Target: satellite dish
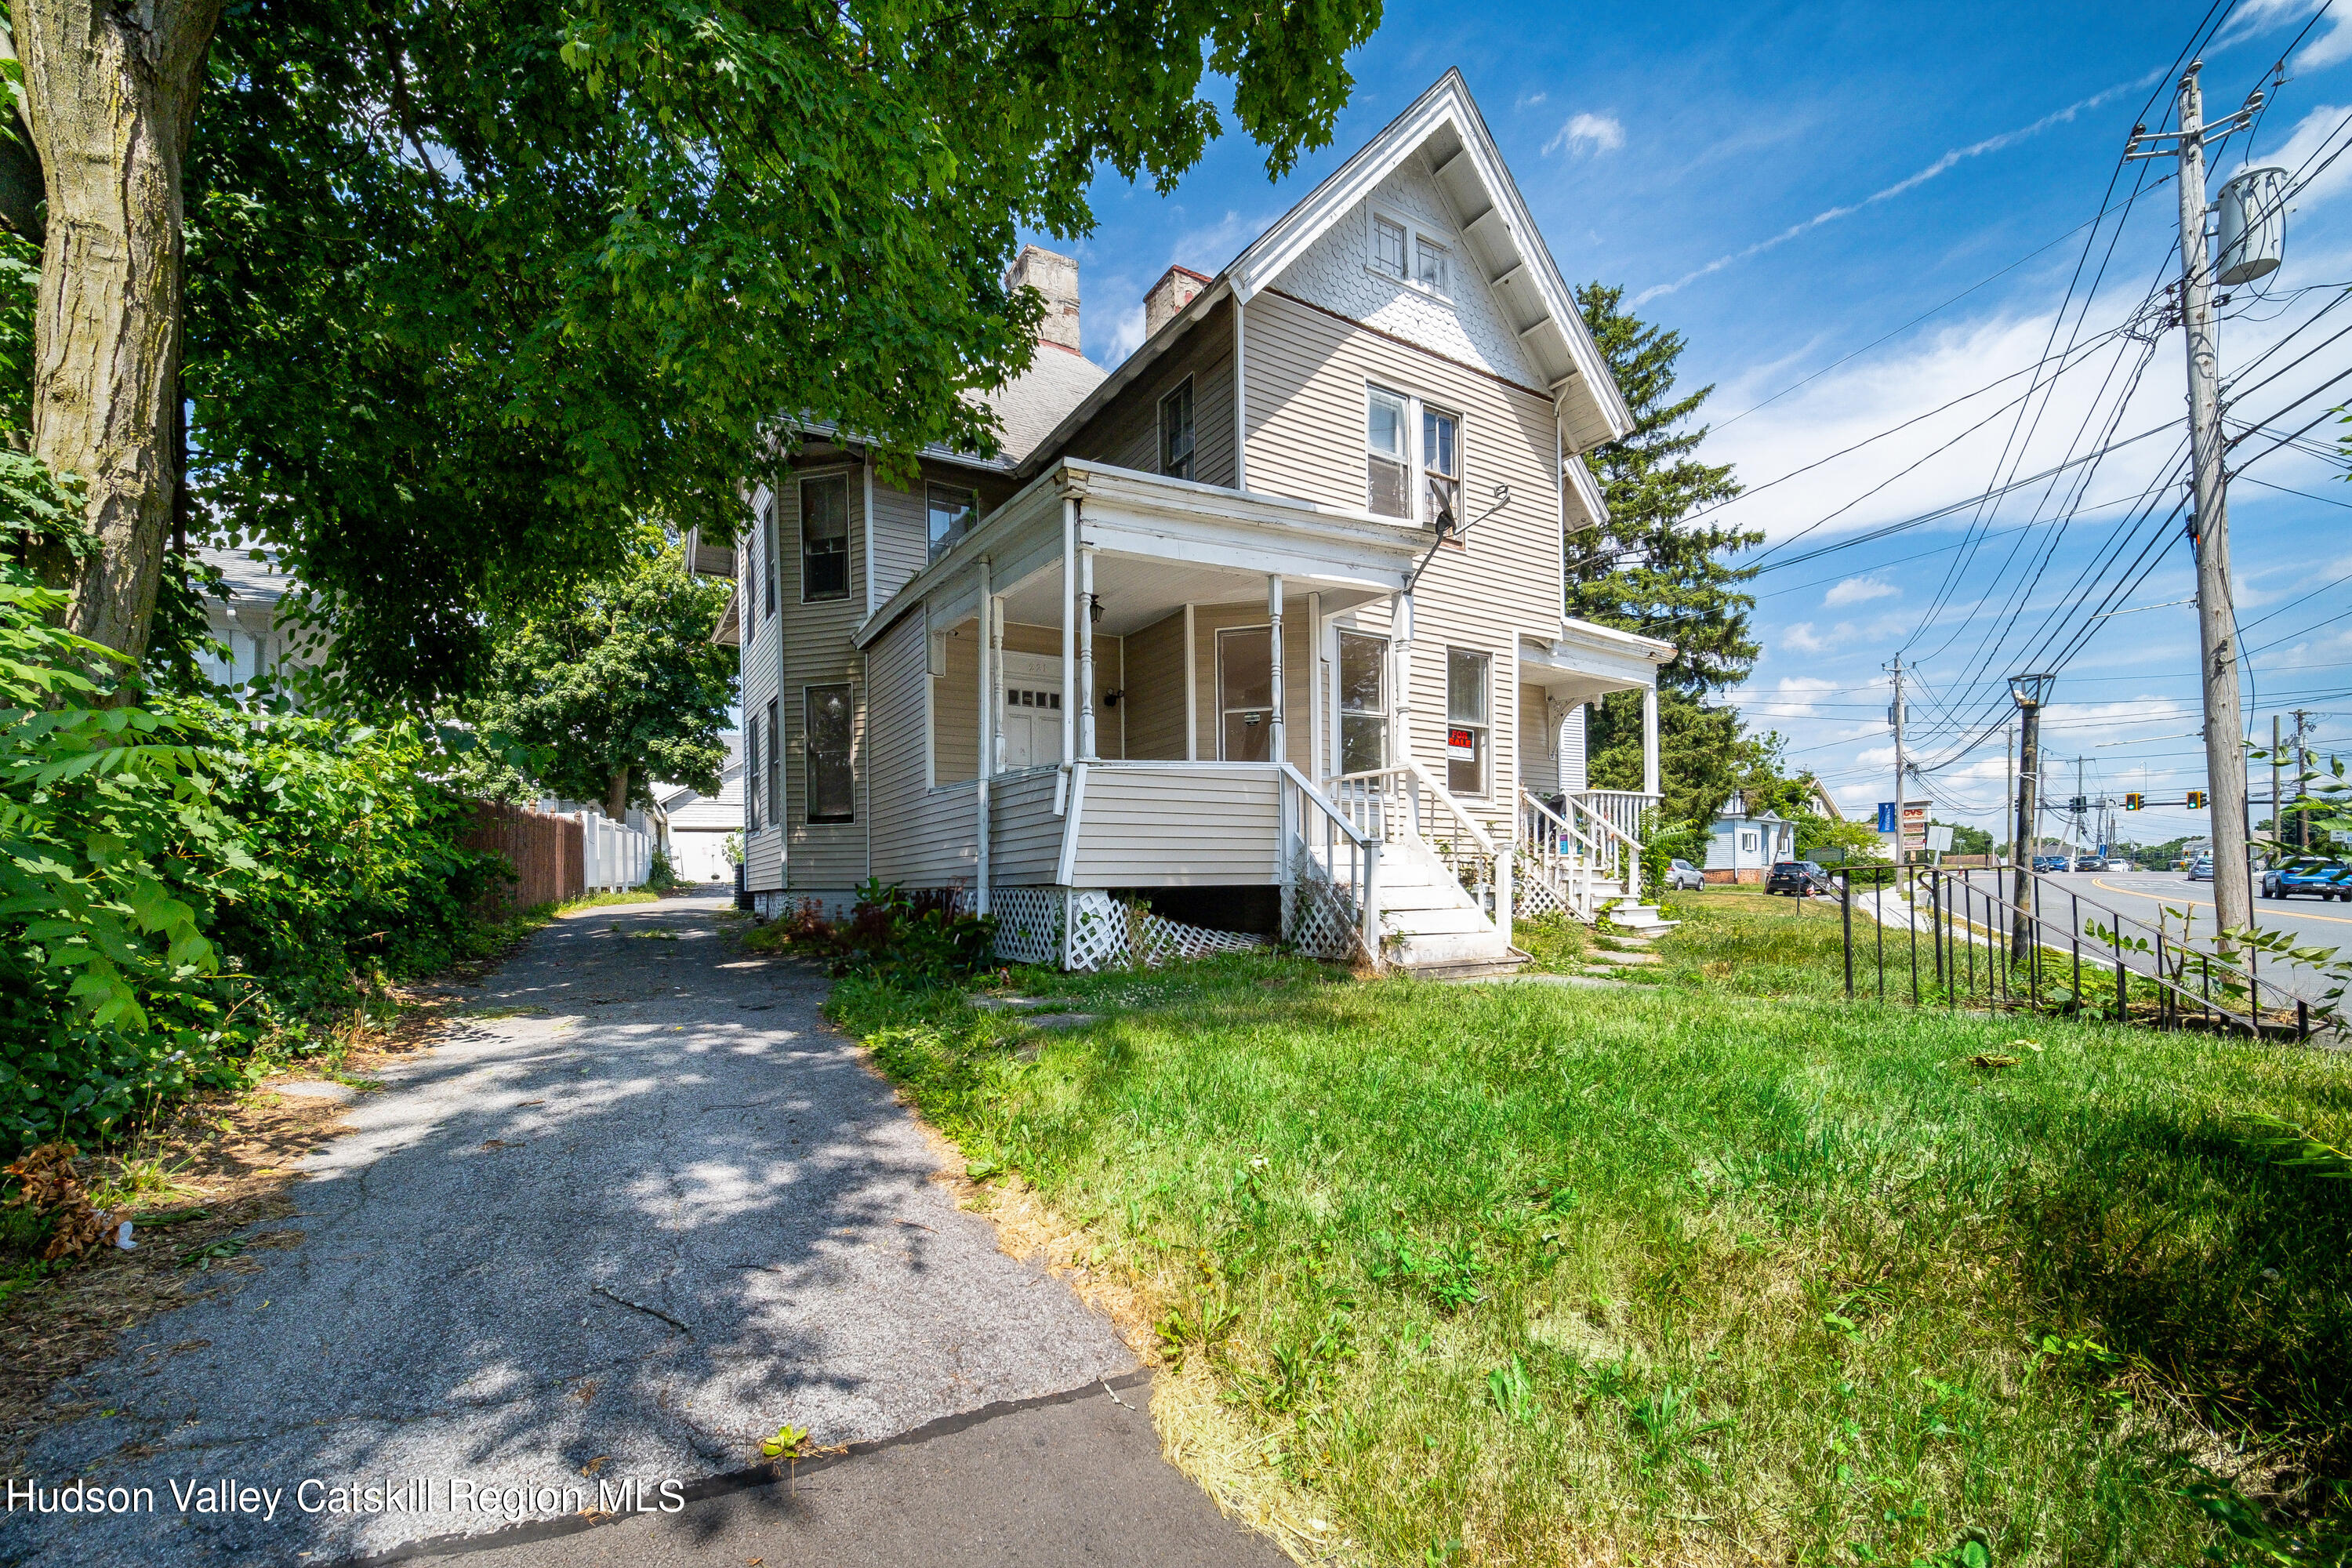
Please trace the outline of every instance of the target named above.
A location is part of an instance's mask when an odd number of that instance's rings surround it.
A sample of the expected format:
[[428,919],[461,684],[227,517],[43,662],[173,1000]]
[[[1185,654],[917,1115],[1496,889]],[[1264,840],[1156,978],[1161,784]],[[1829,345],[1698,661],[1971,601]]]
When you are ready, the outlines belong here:
[[2284,204],[2290,172],[2277,165],[2242,170],[2223,185],[2219,199],[2217,282],[2224,288],[2262,279],[2280,268],[2283,249]]

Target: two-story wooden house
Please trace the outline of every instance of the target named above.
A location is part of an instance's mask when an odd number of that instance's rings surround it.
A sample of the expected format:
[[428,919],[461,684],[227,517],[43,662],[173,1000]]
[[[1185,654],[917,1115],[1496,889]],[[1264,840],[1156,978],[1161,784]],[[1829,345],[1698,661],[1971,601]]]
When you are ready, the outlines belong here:
[[[1078,354],[1076,265],[1033,246],[1013,268],[1051,306],[1033,369],[992,398],[1006,437],[997,459],[926,451],[914,488],[885,482],[854,437],[815,428],[756,484],[723,635],[742,647],[747,879],[763,913],[807,897],[837,905],[864,879],[961,890],[968,906],[997,914],[1006,956],[1087,967],[1155,944],[1196,951],[1258,934],[1334,957],[1452,969],[1509,962],[1513,910],[1566,909],[1584,918],[1633,891],[1642,809],[1657,798],[1654,676],[1670,646],[1563,616],[1567,541],[1601,518],[1601,500],[1578,454],[1628,431],[1632,418],[1458,73],[1449,74],[1214,276],[1174,267],[1150,292],[1145,342],[1108,376]],[[1644,792],[1588,791],[1582,764],[1585,704],[1626,688],[1648,692]]]

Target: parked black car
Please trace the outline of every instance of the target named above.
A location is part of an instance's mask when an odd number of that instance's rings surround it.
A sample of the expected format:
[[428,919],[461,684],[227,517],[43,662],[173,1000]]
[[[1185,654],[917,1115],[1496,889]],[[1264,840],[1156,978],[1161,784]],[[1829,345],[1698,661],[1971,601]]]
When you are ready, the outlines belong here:
[[1765,889],[1768,895],[1784,893],[1800,898],[1810,895],[1830,896],[1834,890],[1832,879],[1822,867],[1811,861],[1793,860],[1776,863],[1769,873]]

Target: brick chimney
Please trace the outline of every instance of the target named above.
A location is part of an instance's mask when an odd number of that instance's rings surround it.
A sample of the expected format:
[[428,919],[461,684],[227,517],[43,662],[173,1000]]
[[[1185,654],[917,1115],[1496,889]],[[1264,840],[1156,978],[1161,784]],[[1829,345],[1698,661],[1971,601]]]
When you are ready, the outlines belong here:
[[1145,337],[1147,341],[1177,314],[1212,282],[1211,279],[1181,266],[1171,266],[1148,291],[1145,300]]
[[1075,354],[1081,353],[1078,268],[1076,260],[1032,244],[1024,246],[1004,277],[1007,289],[1016,291],[1024,286],[1034,288],[1045,297],[1046,310],[1038,331],[1038,343],[1064,349]]

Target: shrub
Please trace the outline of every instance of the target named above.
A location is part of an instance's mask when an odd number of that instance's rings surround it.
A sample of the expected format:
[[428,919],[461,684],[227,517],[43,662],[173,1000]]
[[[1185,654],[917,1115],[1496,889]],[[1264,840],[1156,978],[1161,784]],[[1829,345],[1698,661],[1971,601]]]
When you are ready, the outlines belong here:
[[138,1110],[192,1089],[234,1082],[263,1038],[299,1038],[313,1014],[358,1002],[385,983],[479,951],[486,932],[467,909],[502,871],[498,859],[460,848],[465,805],[423,773],[436,753],[415,725],[363,726],[176,697],[131,705],[106,671],[112,655],[49,624],[65,598],[14,567],[0,567],[0,1148],[105,1131]]
[[874,879],[862,885],[846,924],[826,921],[816,900],[810,898],[745,940],[761,950],[798,952],[830,961],[834,975],[887,980],[917,988],[959,983],[986,968],[992,953],[996,923],[993,917],[958,914],[954,889],[908,889]]

